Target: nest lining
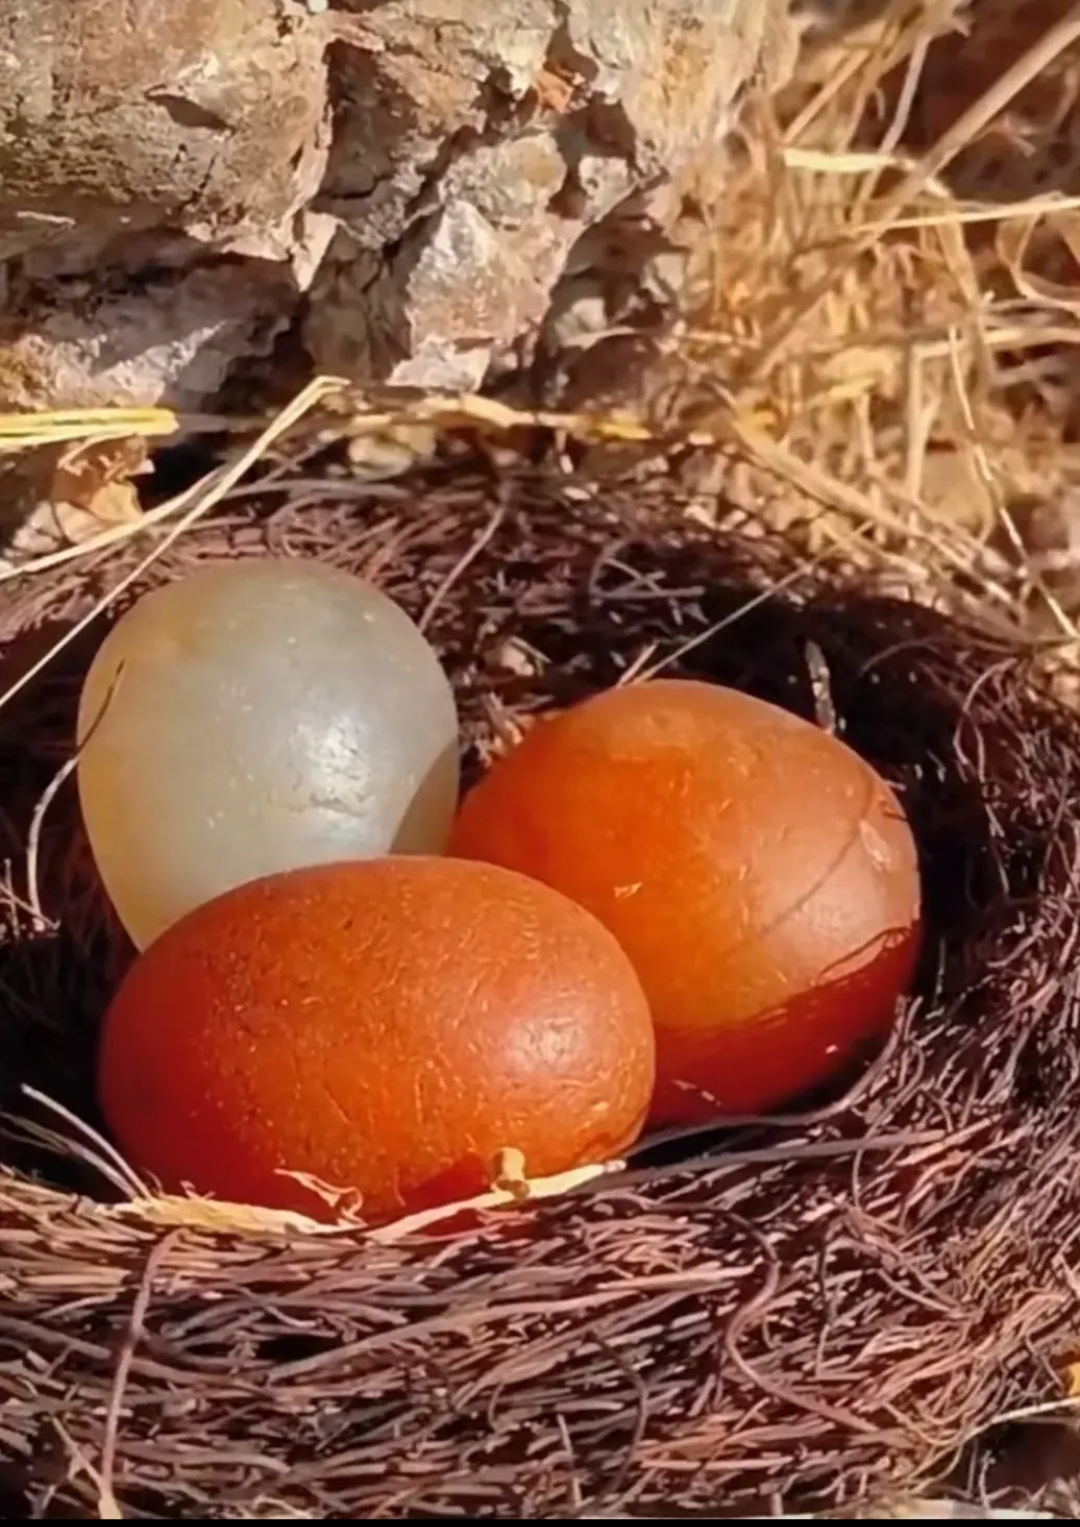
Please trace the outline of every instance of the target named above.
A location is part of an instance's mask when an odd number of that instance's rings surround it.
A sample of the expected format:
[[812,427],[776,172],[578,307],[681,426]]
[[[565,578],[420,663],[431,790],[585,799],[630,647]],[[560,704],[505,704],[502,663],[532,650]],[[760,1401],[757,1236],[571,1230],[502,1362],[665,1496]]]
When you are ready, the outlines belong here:
[[[900,789],[921,847],[930,938],[917,998],[889,1049],[846,1095],[805,1114],[698,1142],[694,1155],[641,1151],[628,1172],[469,1231],[380,1245],[359,1238],[227,1233],[115,1212],[97,1176],[10,1139],[0,1186],[4,1296],[0,1310],[0,1490],[15,1513],[254,1517],[258,1515],[539,1517],[847,1504],[945,1468],[964,1441],[1015,1407],[1059,1393],[1053,1364],[1074,1299],[1067,1270],[1080,1245],[1075,1219],[1079,1005],[1074,972],[1080,722],[1033,687],[1026,652],[829,570],[800,567],[789,543],[746,524],[717,535],[688,521],[663,482],[595,498],[539,471],[494,480],[464,467],[394,485],[335,484],[240,496],[157,561],[152,581],[178,576],[200,559],[273,553],[319,557],[375,578],[427,625],[457,688],[473,771],[504,718],[573,701],[645,663],[746,688],[815,719],[833,711],[845,737]],[[27,1082],[94,1122],[88,1084],[96,1021],[127,956],[96,885],[69,782],[42,817],[36,803],[71,751],[78,684],[100,629],[0,711],[0,836],[9,861],[0,949],[0,1101],[25,1115]],[[13,677],[129,568],[137,553],[123,549],[93,565],[27,581],[0,616],[4,679]]]

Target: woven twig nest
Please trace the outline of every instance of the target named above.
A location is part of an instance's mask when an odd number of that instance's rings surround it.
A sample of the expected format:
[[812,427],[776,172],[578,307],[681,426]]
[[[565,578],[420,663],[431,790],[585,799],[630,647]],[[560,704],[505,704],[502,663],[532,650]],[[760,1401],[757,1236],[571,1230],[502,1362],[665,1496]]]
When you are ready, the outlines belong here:
[[[0,1186],[0,1484],[10,1513],[198,1517],[557,1516],[841,1505],[946,1469],[963,1443],[1005,1413],[1059,1394],[1055,1365],[1075,1298],[1077,1146],[1080,720],[1037,692],[1025,651],[826,570],[801,567],[789,545],[752,526],[715,533],[682,514],[665,487],[594,497],[539,474],[494,480],[455,472],[382,487],[302,480],[238,498],[159,558],[152,579],[175,577],[196,559],[276,553],[318,557],[375,577],[426,623],[457,684],[473,768],[503,721],[614,684],[630,665],[651,664],[744,687],[839,728],[901,790],[922,850],[930,936],[917,999],[889,1049],[847,1093],[813,1113],[640,1155],[625,1171],[444,1235],[377,1241],[355,1232],[314,1234],[170,1203],[124,1205],[99,1172],[15,1133]],[[96,1022],[124,956],[93,882],[69,779],[42,812],[38,803],[72,749],[74,696],[99,630],[71,646],[0,712],[1,857],[8,860],[0,951],[0,1080],[5,1108],[27,1116],[26,1084],[95,1123],[88,1083]],[[8,589],[0,629],[9,680],[137,561],[130,546],[92,565],[63,566]]]

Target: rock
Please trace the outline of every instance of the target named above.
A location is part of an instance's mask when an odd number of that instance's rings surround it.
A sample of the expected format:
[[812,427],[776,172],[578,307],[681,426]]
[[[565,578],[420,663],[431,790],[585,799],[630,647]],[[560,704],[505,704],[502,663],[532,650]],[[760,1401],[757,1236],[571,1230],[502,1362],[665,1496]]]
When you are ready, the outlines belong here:
[[111,0],[0,0],[0,407],[98,406],[109,401],[194,407],[210,401],[238,360],[264,353],[288,329],[321,371],[412,386],[474,389],[572,337],[578,347],[611,322],[666,258],[664,282],[677,285],[678,262],[656,237],[678,217],[682,188],[722,187],[722,145],[740,89],[757,63],[782,0],[487,0],[337,0],[187,0],[122,6]]

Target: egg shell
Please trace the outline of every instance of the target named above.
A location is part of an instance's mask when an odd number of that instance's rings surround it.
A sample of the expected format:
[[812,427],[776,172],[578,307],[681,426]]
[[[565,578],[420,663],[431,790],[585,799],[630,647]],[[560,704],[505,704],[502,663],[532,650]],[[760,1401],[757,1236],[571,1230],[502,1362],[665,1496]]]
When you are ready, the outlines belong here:
[[721,1115],[768,1112],[827,1079],[865,1044],[886,1031],[913,973],[918,950],[920,895],[916,845],[895,794],[864,760],[835,737],[780,708],[734,690],[689,680],[661,680],[609,691],[536,725],[467,795],[451,838],[451,852],[531,874],[588,908],[615,934],[635,965],[652,1007],[658,1035],[658,1082],[652,1120],[659,1124],[698,1124]]
[[371,584],[313,560],[272,558],[212,564],[144,596],[118,621],[103,642],[86,677],[80,702],[78,784],[88,836],[104,885],[134,943],[141,948],[191,908],[244,881],[302,865],[396,852],[441,853],[456,809],[459,780],[458,726],[453,692],[433,650],[406,612]]
[[167,931],[134,963],[107,1013],[99,1053],[99,1095],[104,1116],[132,1164],[175,1192],[187,1183],[202,1195],[318,1215],[327,1212],[315,1194],[280,1172],[305,1172],[336,1189],[361,1191],[365,1219],[377,1221],[485,1191],[497,1152],[518,1148],[532,1177],[615,1157],[637,1137],[648,1109],[655,1075],[655,1041],[647,1003],[629,962],[609,933],[588,913],[548,888],[501,868],[446,859],[401,857],[314,867],[248,883],[197,909]]

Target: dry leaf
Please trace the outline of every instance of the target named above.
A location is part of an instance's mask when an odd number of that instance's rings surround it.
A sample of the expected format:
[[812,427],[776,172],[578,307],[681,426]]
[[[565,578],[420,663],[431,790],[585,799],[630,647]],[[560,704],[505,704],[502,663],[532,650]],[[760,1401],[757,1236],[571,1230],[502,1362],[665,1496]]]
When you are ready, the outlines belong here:
[[114,526],[138,523],[142,515],[141,503],[132,478],[152,471],[145,438],[134,436],[121,439],[92,441],[65,446],[54,460],[51,473],[42,486],[41,497],[53,507],[57,526],[64,538],[75,544]]
[[194,1230],[234,1235],[303,1234],[309,1235],[339,1233],[345,1228],[311,1220],[301,1214],[203,1198],[163,1195],[158,1197],[131,1200],[103,1209],[103,1214],[118,1218],[135,1218],[163,1228],[189,1227]]
[[541,68],[534,81],[535,94],[540,105],[561,115],[568,109],[572,102],[577,82],[547,68]]
[[497,1154],[493,1165],[492,1186],[495,1190],[509,1193],[516,1202],[525,1202],[529,1195],[529,1187],[524,1156],[520,1149],[515,1147],[508,1147],[500,1150]]
[[380,430],[367,432],[361,428],[349,438],[346,449],[350,468],[355,476],[366,481],[390,480],[423,465],[434,457],[438,446],[438,434],[435,428],[426,423],[390,423]]

